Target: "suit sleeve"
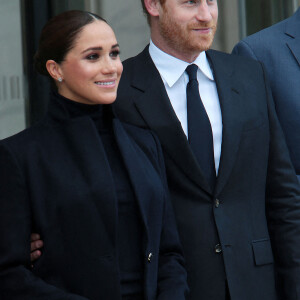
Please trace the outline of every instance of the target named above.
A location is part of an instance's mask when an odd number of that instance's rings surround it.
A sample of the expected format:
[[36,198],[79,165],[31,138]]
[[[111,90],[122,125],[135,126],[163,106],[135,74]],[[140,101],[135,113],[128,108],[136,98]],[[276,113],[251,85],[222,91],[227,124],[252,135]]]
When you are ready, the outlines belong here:
[[30,300],[34,299],[57,300],[89,300],[80,296],[68,293],[55,287],[36,277],[30,269],[30,244],[31,222],[31,213],[29,192],[26,186],[26,182],[16,159],[7,146],[2,143],[0,145],[0,241],[0,299],[13,300]]
[[285,139],[276,114],[270,88],[267,79],[265,75],[268,105],[270,132],[269,157],[266,190],[266,209],[268,224],[275,261],[275,267],[277,278],[277,286],[280,296],[280,300],[292,300],[300,299],[300,186],[291,162]]
[[158,151],[158,161],[159,159],[161,177],[165,188],[165,198],[164,209],[163,226],[161,235],[159,259],[158,280],[158,291],[157,300],[184,300],[188,292],[186,269],[184,263],[183,252],[178,233],[172,206],[168,192],[167,182],[164,163],[163,156],[160,144],[157,138],[154,135]]

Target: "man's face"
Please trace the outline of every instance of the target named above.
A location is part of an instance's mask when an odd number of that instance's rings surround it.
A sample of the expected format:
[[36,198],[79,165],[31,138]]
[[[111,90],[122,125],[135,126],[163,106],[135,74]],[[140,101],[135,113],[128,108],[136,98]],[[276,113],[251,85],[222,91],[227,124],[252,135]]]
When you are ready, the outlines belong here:
[[163,45],[157,45],[164,51],[174,56],[187,61],[195,59],[199,54],[200,52],[208,50],[211,46],[217,28],[218,12],[217,0],[195,0],[191,1],[183,0],[167,0],[159,7],[159,18],[158,23],[160,39]]

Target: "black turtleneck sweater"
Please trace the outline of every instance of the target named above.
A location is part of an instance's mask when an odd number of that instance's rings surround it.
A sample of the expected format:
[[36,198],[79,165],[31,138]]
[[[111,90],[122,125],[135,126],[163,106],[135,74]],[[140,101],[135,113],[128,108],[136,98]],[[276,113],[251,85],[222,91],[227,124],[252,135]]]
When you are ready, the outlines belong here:
[[113,115],[110,105],[91,105],[79,103],[68,99],[56,93],[55,98],[61,103],[72,118],[88,116],[93,120],[103,144],[110,167],[114,182],[118,202],[117,239],[117,250],[119,261],[121,292],[123,300],[143,300],[143,236],[141,219],[137,201],[123,160],[114,136],[112,124]]

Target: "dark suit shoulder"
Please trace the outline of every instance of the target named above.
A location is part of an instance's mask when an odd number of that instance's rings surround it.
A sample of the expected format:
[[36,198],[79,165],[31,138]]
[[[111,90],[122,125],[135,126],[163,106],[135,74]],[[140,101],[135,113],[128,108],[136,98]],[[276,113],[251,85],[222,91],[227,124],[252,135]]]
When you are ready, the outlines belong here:
[[137,56],[135,56],[133,57],[127,58],[126,60],[122,61],[123,66],[126,68],[127,66],[131,66],[133,63],[134,65],[134,63],[137,58]]
[[121,84],[124,79],[130,79],[131,81],[132,76],[136,73],[138,74],[142,72],[149,72],[149,67],[151,70],[154,66],[154,65],[149,53],[149,45],[147,45],[142,52],[133,57],[129,58],[122,62],[123,64],[123,73],[121,79]]
[[[230,54],[219,51],[212,50],[207,51],[207,55],[211,63],[213,69],[217,69],[222,68],[224,71],[224,73],[228,73],[228,75],[235,74],[241,74],[241,78],[245,78],[245,75],[250,78],[252,73],[254,77],[258,74],[262,74],[262,64],[256,60],[252,58],[238,55],[234,54]],[[238,78],[240,77],[235,77]]]
[[148,56],[150,59],[149,50],[149,45],[147,45],[140,53],[135,56],[128,58],[122,62],[124,66],[130,66],[134,64],[135,64],[136,61],[144,61]]
[[267,28],[261,31],[249,36],[245,38],[236,45],[244,44],[242,46],[250,48],[254,51],[261,51],[266,53],[270,51],[270,43],[274,46],[278,44],[281,44],[282,40],[283,39],[279,39],[279,35],[280,36],[284,37],[284,34],[282,30],[277,26],[278,27],[273,27]]
[[256,67],[260,65],[258,62],[250,58],[246,57],[244,57],[233,54],[226,53],[221,51],[213,50],[209,50],[208,52],[207,50],[208,57],[225,65],[228,66],[233,65],[231,66],[236,66],[236,64],[241,64],[241,67],[246,66],[247,66],[250,64],[255,66]]
[[115,109],[116,114],[121,120],[135,125],[141,127],[146,127],[145,123],[141,115],[137,111],[135,104],[135,101],[143,97],[146,89],[152,81],[154,76],[159,76],[152,60],[149,54],[148,45],[141,53],[134,57],[128,59],[123,62],[123,73],[119,85],[118,89],[117,98],[113,105]]

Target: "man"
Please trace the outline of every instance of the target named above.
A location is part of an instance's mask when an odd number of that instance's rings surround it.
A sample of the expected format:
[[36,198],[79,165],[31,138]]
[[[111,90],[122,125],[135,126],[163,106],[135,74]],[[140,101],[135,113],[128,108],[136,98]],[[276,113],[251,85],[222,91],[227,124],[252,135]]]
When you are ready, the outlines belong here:
[[265,67],[270,83],[278,117],[284,132],[291,157],[294,166],[299,180],[300,180],[300,138],[299,134],[300,126],[300,86],[299,82],[300,74],[300,7],[292,17],[246,38],[235,46],[233,53],[256,59],[264,63]]
[[[300,198],[299,186],[275,112],[269,88],[262,65],[258,62],[240,57],[210,50],[217,26],[218,8],[216,0],[142,0],[142,4],[147,15],[151,30],[151,43],[138,55],[125,61],[116,104],[117,113],[123,121],[152,129],[158,136],[163,148],[170,192],[185,253],[192,300],[251,300],[300,299]],[[196,65],[196,75],[193,66],[186,69],[190,65]],[[200,99],[198,88],[196,79],[199,83]],[[197,128],[196,122],[202,123]]]

